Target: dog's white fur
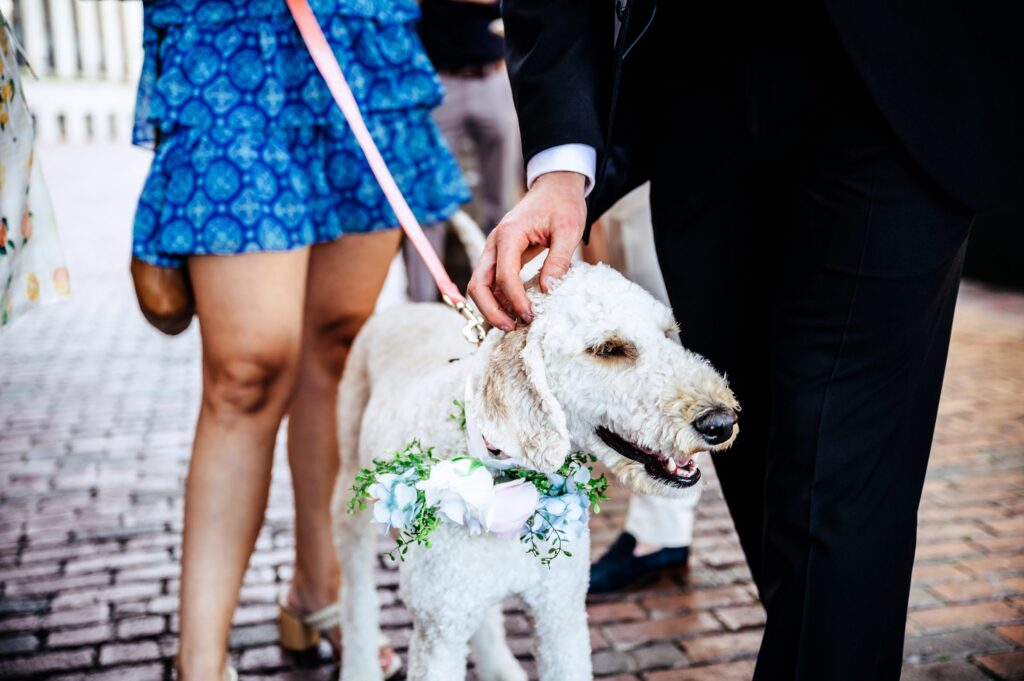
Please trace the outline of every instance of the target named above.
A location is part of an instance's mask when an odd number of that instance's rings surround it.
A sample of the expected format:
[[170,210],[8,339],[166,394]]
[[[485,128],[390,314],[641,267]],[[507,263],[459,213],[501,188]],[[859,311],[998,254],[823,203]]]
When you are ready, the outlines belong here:
[[[670,309],[608,267],[576,264],[549,295],[529,287],[535,321],[508,334],[494,328],[476,351],[461,337],[461,318],[441,304],[410,305],[392,309],[370,320],[353,344],[340,394],[340,444],[343,465],[335,496],[336,537],[344,572],[342,631],[344,648],[341,678],[345,681],[373,681],[382,678],[377,657],[379,609],[374,580],[376,526],[365,512],[349,516],[345,511],[357,469],[417,438],[444,457],[467,451],[466,436],[449,417],[454,399],[463,399],[468,377],[472,386],[467,410],[491,446],[518,460],[523,466],[545,472],[555,471],[572,450],[596,453],[620,481],[638,493],[677,496],[694,491],[669,486],[650,476],[643,465],[619,455],[594,434],[602,426],[645,448],[687,458],[699,451],[724,448],[733,441],[709,448],[690,424],[713,407],[739,408],[726,383],[707,362],[669,338],[675,328]],[[521,681],[527,677],[506,644],[500,602],[509,596],[520,596],[533,617],[539,675],[543,681],[592,679],[585,601],[589,572],[589,535],[585,533],[573,547],[571,557],[560,557],[546,568],[517,541],[486,535],[471,536],[461,528],[441,525],[430,549],[413,548],[401,568],[400,593],[415,622],[410,648],[409,678],[414,681],[455,681],[464,677],[468,646],[471,642],[479,678],[485,681]],[[622,356],[601,357],[592,350],[611,340],[627,347]]]

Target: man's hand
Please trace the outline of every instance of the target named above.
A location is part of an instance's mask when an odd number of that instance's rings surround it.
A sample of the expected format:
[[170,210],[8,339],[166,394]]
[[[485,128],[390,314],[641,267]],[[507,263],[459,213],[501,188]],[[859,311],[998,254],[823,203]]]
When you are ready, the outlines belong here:
[[543,249],[548,248],[549,252],[540,272],[541,288],[546,292],[569,269],[573,252],[582,237],[587,213],[584,197],[585,176],[572,172],[551,172],[538,177],[526,195],[503,219],[487,238],[483,252],[471,278],[468,290],[480,311],[492,325],[507,331],[514,329],[515,323],[506,308],[527,323],[532,322],[532,313],[520,275],[521,267]]

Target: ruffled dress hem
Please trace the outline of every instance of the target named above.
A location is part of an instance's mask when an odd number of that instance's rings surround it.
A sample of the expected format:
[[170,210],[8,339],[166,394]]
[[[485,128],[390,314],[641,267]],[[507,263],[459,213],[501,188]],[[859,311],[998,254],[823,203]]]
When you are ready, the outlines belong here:
[[[233,254],[294,249],[356,233],[392,228],[398,223],[377,184],[362,153],[302,43],[283,0],[160,0],[146,6],[146,58],[139,90],[134,141],[140,145],[159,139],[136,215],[133,254],[155,265],[174,266],[190,254]],[[443,221],[470,198],[456,163],[429,113],[442,97],[441,86],[411,24],[418,14],[415,0],[311,0],[377,144],[418,219],[425,224]]]

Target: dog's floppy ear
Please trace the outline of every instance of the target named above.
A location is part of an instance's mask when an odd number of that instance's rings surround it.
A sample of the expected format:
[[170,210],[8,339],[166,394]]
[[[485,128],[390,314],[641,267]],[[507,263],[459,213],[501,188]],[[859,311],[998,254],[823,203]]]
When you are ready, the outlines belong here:
[[478,383],[480,387],[477,409],[473,409],[481,431],[491,445],[532,469],[547,473],[557,471],[571,451],[565,414],[553,395],[546,378],[539,340],[542,325],[535,322],[529,327],[522,327],[493,339],[500,334],[494,331],[482,349],[487,353]]

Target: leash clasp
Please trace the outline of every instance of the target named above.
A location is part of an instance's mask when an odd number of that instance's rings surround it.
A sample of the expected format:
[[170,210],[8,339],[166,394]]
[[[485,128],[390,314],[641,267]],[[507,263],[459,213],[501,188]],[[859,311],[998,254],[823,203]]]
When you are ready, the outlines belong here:
[[454,302],[446,295],[442,295],[443,301],[449,306],[461,314],[468,321],[462,330],[463,336],[469,342],[475,345],[479,345],[484,339],[486,335],[484,327],[484,320],[471,306],[464,302]]

